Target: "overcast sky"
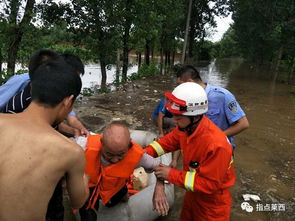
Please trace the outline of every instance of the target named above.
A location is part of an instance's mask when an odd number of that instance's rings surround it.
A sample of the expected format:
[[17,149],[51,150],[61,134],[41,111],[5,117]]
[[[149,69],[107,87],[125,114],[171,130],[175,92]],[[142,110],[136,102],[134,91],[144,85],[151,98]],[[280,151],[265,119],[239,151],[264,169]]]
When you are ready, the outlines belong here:
[[210,39],[211,40],[214,42],[221,40],[221,39],[223,35],[227,30],[230,26],[231,22],[232,24],[233,22],[231,15],[230,15],[227,17],[222,18],[218,17],[215,18],[217,23],[217,26],[216,31]]

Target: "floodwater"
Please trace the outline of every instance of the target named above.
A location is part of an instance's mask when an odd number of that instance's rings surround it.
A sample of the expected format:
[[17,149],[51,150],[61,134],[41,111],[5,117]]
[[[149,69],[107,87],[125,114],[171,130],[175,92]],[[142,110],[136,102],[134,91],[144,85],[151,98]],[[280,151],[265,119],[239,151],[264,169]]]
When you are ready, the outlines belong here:
[[[82,77],[82,88],[90,88],[98,86],[101,84],[101,71],[100,64],[89,64],[85,65],[85,73]],[[114,65],[107,65],[106,69],[107,79],[107,84],[110,84],[114,82],[116,73],[116,66]],[[128,68],[127,76],[129,76],[133,73],[135,73],[138,71],[138,67],[137,65],[133,65]]]
[[[251,127],[235,137],[236,146],[235,155],[236,183],[232,190],[233,203],[232,205],[231,220],[248,221],[256,221],[295,220],[295,135],[295,95],[291,93],[291,86],[277,83],[273,84],[269,74],[243,64],[238,60],[229,59],[216,61],[209,64],[202,64],[198,65],[204,81],[227,88],[233,93],[246,113]],[[95,132],[101,132],[105,125],[115,121],[126,123],[132,129],[139,129],[157,131],[152,123],[151,116],[153,109],[157,104],[165,91],[172,90],[176,84],[175,77],[171,75],[162,75],[156,77],[141,79],[125,85],[121,85],[118,90],[109,94],[102,94],[84,98],[76,104],[75,109],[79,117],[88,128]],[[175,186],[175,204],[167,217],[162,217],[157,220],[178,220],[181,207],[184,190]],[[242,211],[241,206],[243,199],[242,194],[254,194],[260,196],[260,202],[248,201],[253,208],[253,212]],[[177,167],[181,170],[181,161]]]

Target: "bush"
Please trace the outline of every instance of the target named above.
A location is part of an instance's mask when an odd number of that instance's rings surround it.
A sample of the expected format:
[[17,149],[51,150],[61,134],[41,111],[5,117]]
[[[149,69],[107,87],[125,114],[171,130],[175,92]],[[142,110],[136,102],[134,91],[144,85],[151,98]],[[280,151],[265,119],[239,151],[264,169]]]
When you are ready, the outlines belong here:
[[0,72],[0,85],[4,84],[13,74],[7,72],[7,70],[4,70]]
[[143,64],[140,68],[137,73],[134,73],[129,76],[128,75],[128,80],[134,80],[142,78],[142,77],[153,76],[159,73],[160,71],[157,63],[156,60],[152,60],[152,63],[151,61],[150,65]]
[[80,93],[84,96],[89,96],[93,95],[94,91],[90,88],[83,88],[82,92]]
[[28,73],[28,70],[26,69],[21,69],[17,71],[16,74],[21,74]]
[[105,93],[109,93],[112,91],[108,88],[99,88],[98,90],[97,88],[95,92],[99,94]]

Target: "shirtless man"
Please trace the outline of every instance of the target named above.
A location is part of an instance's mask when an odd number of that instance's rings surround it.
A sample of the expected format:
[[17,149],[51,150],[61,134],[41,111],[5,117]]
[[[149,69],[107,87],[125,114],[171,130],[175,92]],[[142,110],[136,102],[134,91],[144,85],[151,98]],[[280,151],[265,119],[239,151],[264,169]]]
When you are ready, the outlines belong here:
[[45,220],[45,216],[48,203],[59,180],[64,176],[66,177],[67,187],[73,208],[80,208],[84,203],[88,197],[89,193],[88,188],[88,180],[84,173],[85,159],[82,151],[80,147],[53,129],[52,126],[62,122],[72,109],[73,103],[81,89],[81,82],[80,78],[71,67],[62,60],[60,59],[42,65],[36,69],[36,76],[32,81],[32,102],[24,112],[12,115],[0,114],[0,135],[1,139],[0,150],[0,198],[1,202],[0,211],[0,221],[13,220]]

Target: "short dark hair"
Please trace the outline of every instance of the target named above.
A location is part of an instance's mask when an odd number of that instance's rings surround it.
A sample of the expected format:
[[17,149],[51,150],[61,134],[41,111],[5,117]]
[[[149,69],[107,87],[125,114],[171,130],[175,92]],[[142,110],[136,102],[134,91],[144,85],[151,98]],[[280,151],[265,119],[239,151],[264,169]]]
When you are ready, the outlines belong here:
[[59,57],[59,54],[54,51],[45,49],[44,49],[34,52],[30,59],[29,64],[29,75],[31,80],[34,78],[35,74],[35,70],[41,65],[51,60],[53,60]]
[[[200,81],[198,80],[202,81],[202,78],[201,80],[200,74],[196,68],[191,65],[182,65],[184,66],[180,67],[176,73],[177,78],[183,78],[181,77],[190,78],[195,81]],[[188,80],[187,78],[186,80]]]
[[34,77],[32,80],[32,101],[42,104],[46,106],[53,107],[57,106],[63,99],[69,96],[74,95],[74,100],[79,94],[82,86],[81,79],[77,74],[75,69],[72,67],[61,58],[59,58],[41,65],[35,70]]
[[69,53],[65,53],[61,55],[68,64],[72,66],[75,70],[83,75],[84,75],[84,65],[80,58],[80,57],[77,56]]

